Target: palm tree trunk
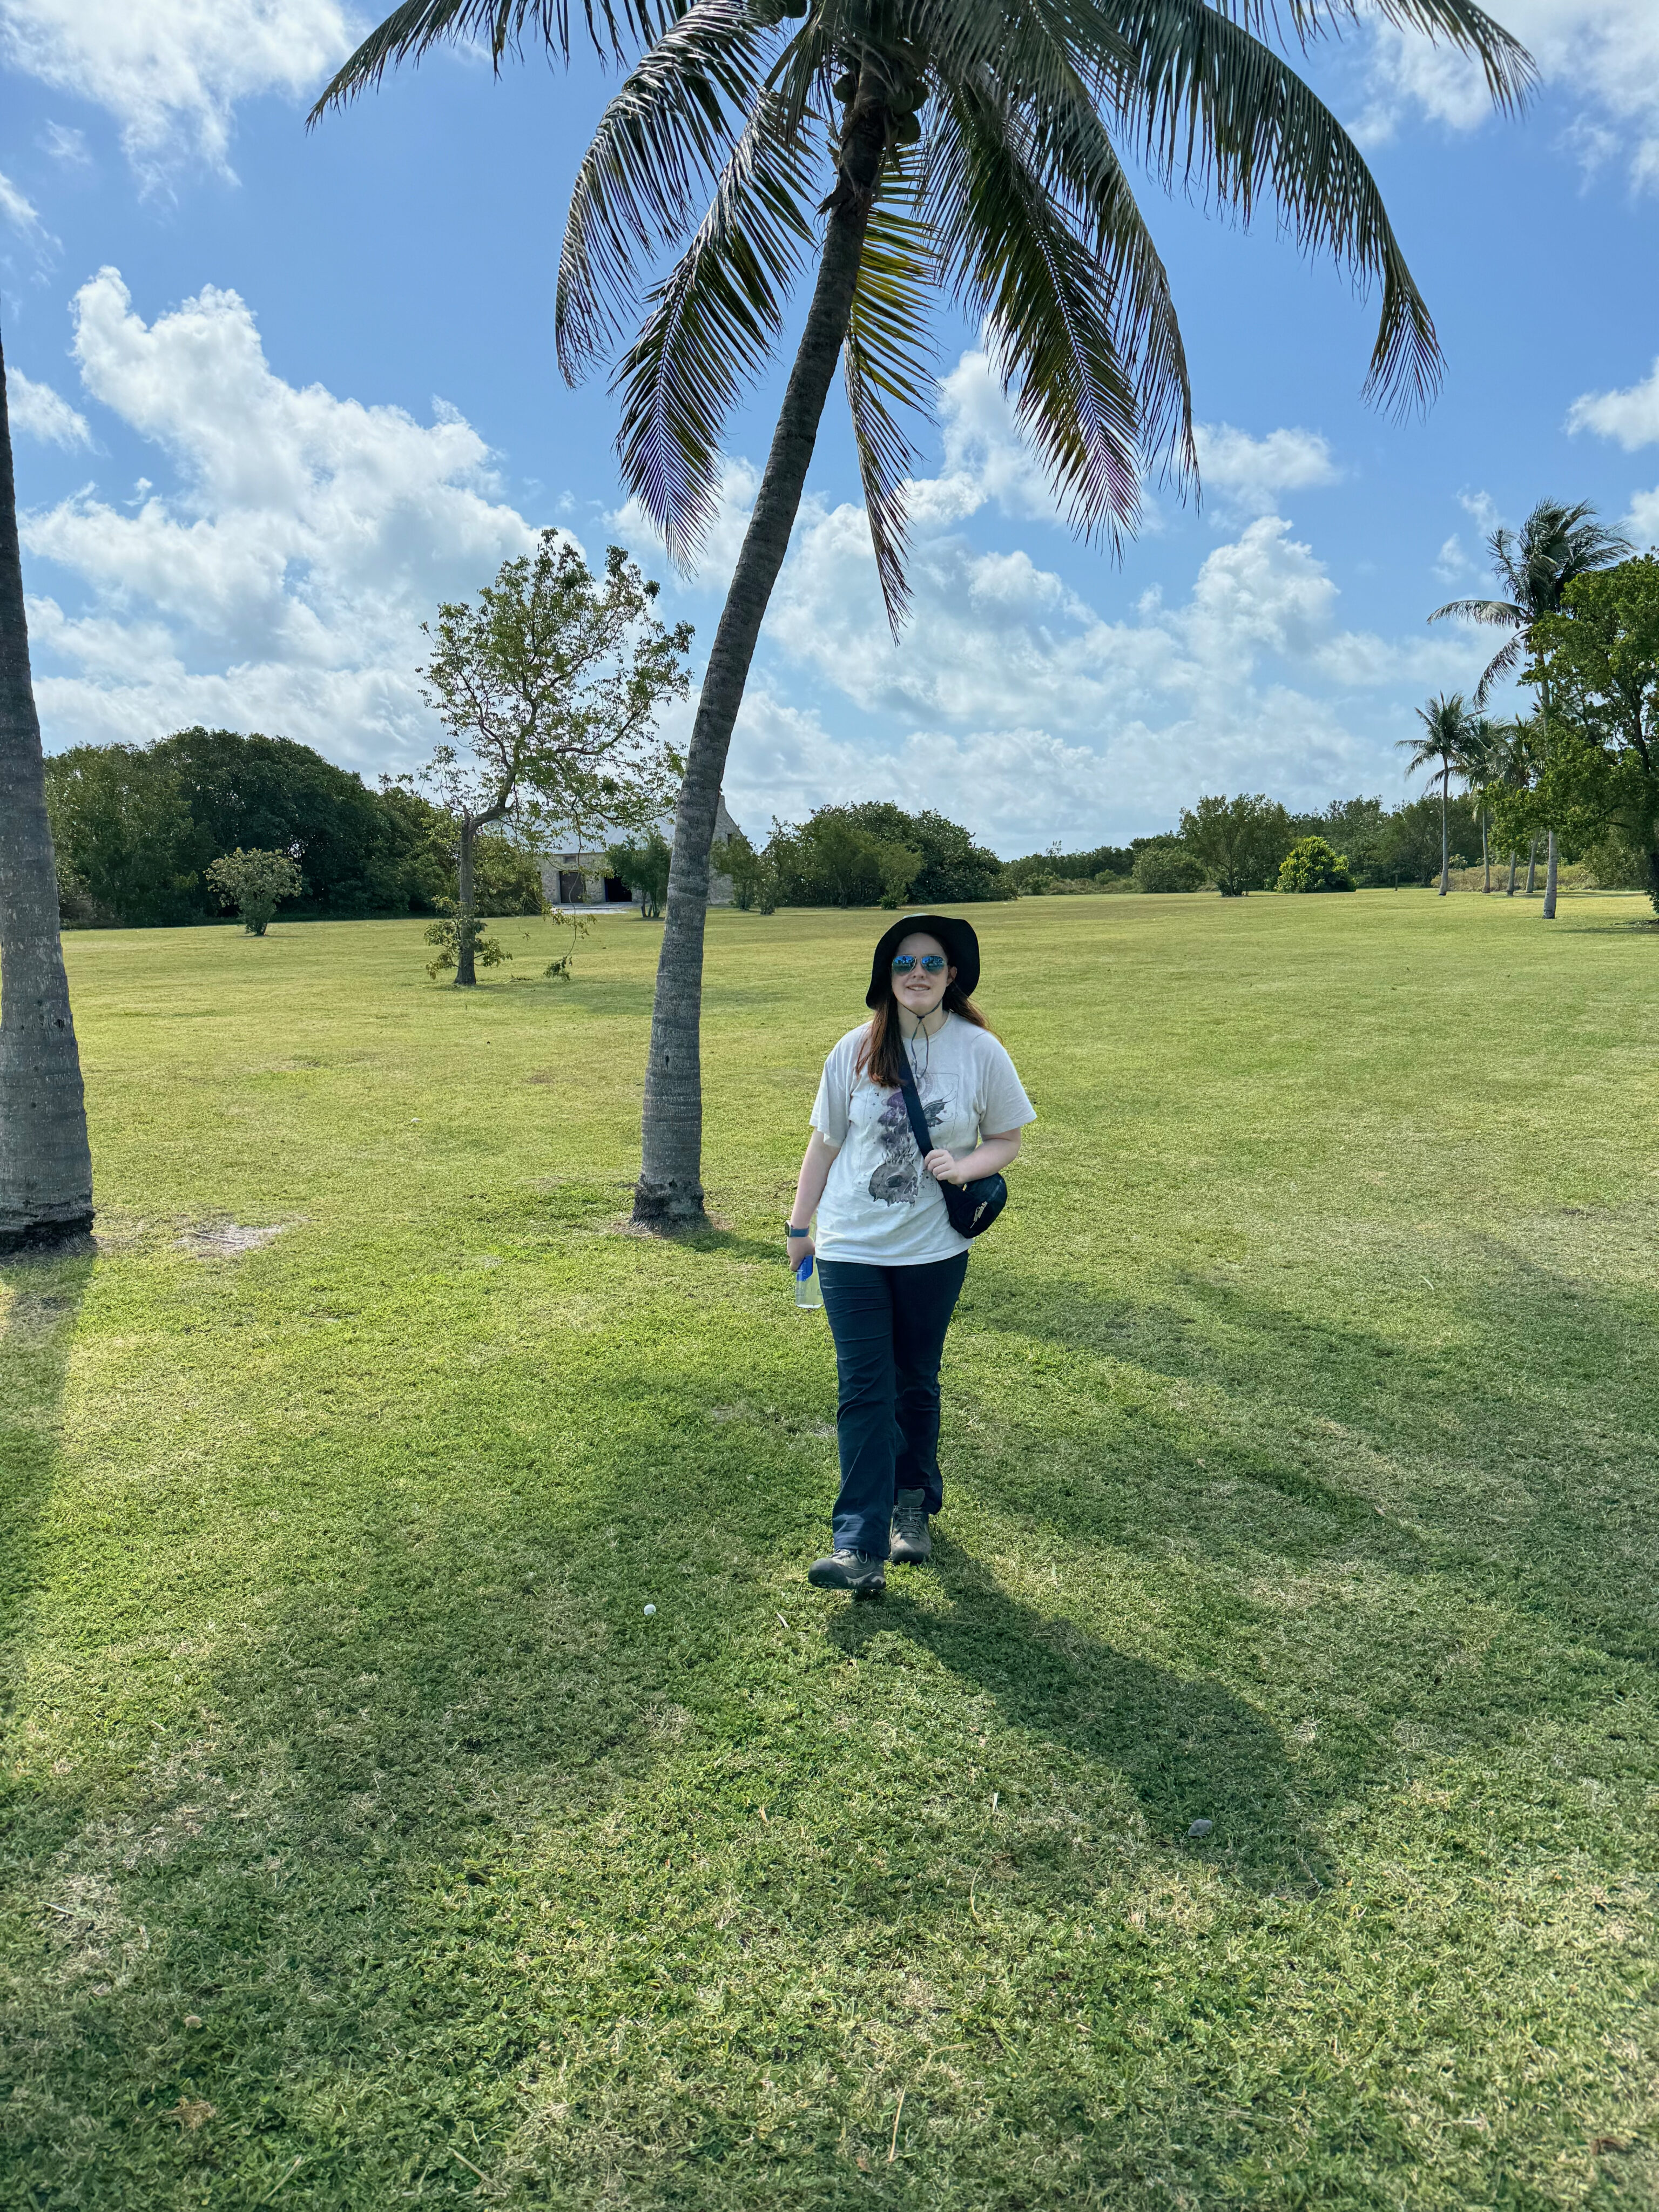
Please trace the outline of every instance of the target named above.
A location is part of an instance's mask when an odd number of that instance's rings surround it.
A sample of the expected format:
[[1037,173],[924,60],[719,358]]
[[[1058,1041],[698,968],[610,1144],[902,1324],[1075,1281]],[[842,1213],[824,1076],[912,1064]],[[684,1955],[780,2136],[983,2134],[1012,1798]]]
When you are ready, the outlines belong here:
[[92,1176],[82,1076],[61,949],[55,863],[46,803],[41,737],[32,685],[3,360],[0,348],[0,1252],[54,1243],[89,1230],[93,1218]]
[[1490,895],[1492,888],[1486,813],[1483,807],[1481,814],[1481,827],[1483,866],[1485,876],[1484,885],[1484,894]]
[[[869,197],[842,190],[830,216],[817,282],[763,475],[710,653],[678,800],[663,941],[657,974],[644,1101],[641,1170],[633,1210],[634,1223],[659,1231],[706,1224],[701,1172],[700,1000],[711,848],[728,747],[764,614],[787,552],[823,410],[848,327],[869,216]],[[879,138],[865,151],[872,185],[881,156]]]
[[1506,896],[1512,898],[1516,894],[1516,888],[1518,861],[1518,849],[1512,845],[1509,869]]
[[1553,828],[1547,831],[1547,854],[1546,885],[1542,918],[1550,921],[1556,917],[1558,883],[1558,842],[1556,830]]
[[1449,892],[1449,836],[1448,817],[1449,766],[1443,772],[1443,861],[1438,896],[1444,897]]
[[458,894],[456,916],[456,988],[476,988],[475,945],[476,940],[474,842],[476,830],[471,815],[464,810],[461,815],[458,858]]
[[1528,865],[1524,891],[1524,896],[1530,897],[1535,894],[1535,867],[1538,838],[1535,833],[1532,837],[1529,848]]

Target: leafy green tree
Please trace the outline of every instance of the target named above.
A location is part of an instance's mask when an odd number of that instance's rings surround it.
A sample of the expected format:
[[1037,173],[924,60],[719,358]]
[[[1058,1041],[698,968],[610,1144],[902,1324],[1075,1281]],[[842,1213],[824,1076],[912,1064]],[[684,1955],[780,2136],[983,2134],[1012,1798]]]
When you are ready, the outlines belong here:
[[1289,816],[1283,806],[1262,795],[1241,794],[1230,800],[1215,794],[1201,797],[1194,809],[1182,811],[1180,819],[1181,837],[1224,897],[1243,896],[1271,883],[1284,854],[1293,841]]
[[594,579],[577,549],[547,529],[534,552],[507,560],[473,603],[447,603],[440,607],[423,688],[453,742],[441,746],[418,776],[437,796],[453,828],[457,860],[455,982],[461,988],[476,984],[475,840],[481,830],[510,817],[519,841],[532,850],[562,833],[584,844],[602,827],[640,827],[661,812],[672,793],[674,772],[654,726],[662,704],[689,689],[683,658],[692,638],[689,624],[666,629],[653,613],[658,585],[646,581],[621,548],[609,548],[602,581]]
[[58,1243],[89,1229],[94,1217],[92,1172],[80,1065],[61,945],[58,880],[46,794],[43,750],[33,686],[21,568],[3,350],[0,349],[0,1252]]
[[1449,803],[1450,779],[1458,769],[1469,738],[1470,723],[1462,694],[1438,695],[1425,706],[1415,710],[1424,727],[1419,737],[1398,740],[1400,747],[1408,751],[1407,775],[1425,769],[1440,778],[1442,842],[1439,896],[1446,896],[1449,885]]
[[237,909],[247,934],[263,939],[280,902],[298,896],[304,885],[298,868],[287,854],[239,848],[212,861],[205,871],[207,884],[224,904]]
[[154,748],[81,745],[47,757],[45,769],[46,794],[64,919],[125,926],[177,925],[201,914],[200,841],[183,784],[176,771]]
[[835,810],[853,824],[884,843],[912,850],[918,857],[914,876],[900,896],[920,907],[1003,900],[1015,896],[1000,859],[993,851],[975,843],[969,830],[933,809],[910,812],[890,801],[867,801]]
[[640,895],[641,919],[660,919],[666,895],[672,855],[669,844],[654,823],[641,836],[611,847],[605,860],[610,872]]
[[[652,1225],[702,1222],[699,1024],[709,855],[727,749],[764,613],[786,553],[836,367],[842,356],[878,576],[892,623],[906,605],[904,488],[915,459],[903,410],[925,411],[932,390],[926,320],[939,292],[978,322],[1062,506],[1081,528],[1114,540],[1135,525],[1146,469],[1193,474],[1190,393],[1175,307],[1119,148],[1158,179],[1245,219],[1267,202],[1302,242],[1382,287],[1370,388],[1407,397],[1427,390],[1439,362],[1433,327],[1358,147],[1267,39],[1277,21],[1265,0],[1126,0],[1058,11],[954,0],[586,0],[588,30],[604,53],[648,49],[623,79],[578,171],[561,263],[555,321],[561,364],[573,380],[607,356],[646,307],[618,369],[623,479],[684,560],[705,532],[718,503],[721,424],[781,339],[787,289],[814,261],[813,289],[769,452],[708,664],[679,797],[667,914],[653,1019],[635,1220]],[[322,95],[319,114],[442,40],[485,37],[497,62],[529,25],[568,52],[568,11],[545,0],[409,0],[368,36]],[[1384,15],[1477,58],[1499,106],[1516,104],[1532,72],[1523,49],[1469,0],[1380,0]],[[1295,0],[1290,20],[1303,43],[1352,21],[1354,0]],[[680,260],[654,282],[658,253],[685,241]]]
[[[1559,611],[1565,591],[1576,578],[1613,564],[1632,550],[1627,540],[1594,521],[1595,508],[1587,501],[1571,507],[1547,499],[1537,502],[1518,533],[1499,526],[1486,540],[1493,568],[1508,595],[1496,599],[1454,601],[1435,611],[1427,619],[1461,618],[1508,630],[1510,634],[1485,670],[1474,693],[1474,707],[1484,708],[1494,682],[1514,672],[1530,649],[1534,624]],[[1549,824],[1545,920],[1555,918],[1558,863],[1557,829]],[[1551,704],[1547,683],[1541,697],[1547,740]]]
[[1528,680],[1551,698],[1553,718],[1561,725],[1547,752],[1538,781],[1541,804],[1585,842],[1613,832],[1644,854],[1650,897],[1659,912],[1659,557],[1650,552],[1594,574],[1580,575],[1565,587],[1560,610],[1534,623]]
[[858,907],[879,903],[896,908],[908,897],[922,861],[917,848],[879,836],[854,818],[854,809],[829,806],[817,810],[805,823],[793,826],[775,822],[765,855],[780,905]]
[[711,849],[711,864],[716,873],[728,877],[732,885],[733,903],[740,911],[750,911],[760,902],[767,875],[767,863],[740,829]]
[[1194,892],[1202,888],[1207,878],[1204,864],[1178,840],[1172,837],[1139,841],[1131,875],[1131,886],[1137,893],[1157,894]]
[[1338,853],[1325,838],[1316,835],[1297,839],[1280,863],[1277,877],[1277,890],[1285,893],[1351,892],[1356,888],[1346,855]]

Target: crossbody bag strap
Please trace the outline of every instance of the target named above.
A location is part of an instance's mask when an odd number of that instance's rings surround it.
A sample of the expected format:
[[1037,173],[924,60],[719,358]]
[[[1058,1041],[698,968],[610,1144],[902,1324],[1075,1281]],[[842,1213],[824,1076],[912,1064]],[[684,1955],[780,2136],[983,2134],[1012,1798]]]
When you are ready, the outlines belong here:
[[924,1159],[933,1148],[928,1126],[923,1113],[908,1059],[901,1039],[901,1086],[911,1131],[917,1146],[920,1158]]

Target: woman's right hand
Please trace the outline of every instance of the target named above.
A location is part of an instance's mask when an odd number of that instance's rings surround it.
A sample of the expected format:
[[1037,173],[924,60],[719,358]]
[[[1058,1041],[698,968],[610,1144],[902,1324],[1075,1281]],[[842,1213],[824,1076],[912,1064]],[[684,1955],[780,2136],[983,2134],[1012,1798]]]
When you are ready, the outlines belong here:
[[798,1273],[804,1262],[810,1258],[815,1258],[815,1244],[811,1237],[808,1235],[799,1237],[786,1237],[786,1249],[793,1272]]

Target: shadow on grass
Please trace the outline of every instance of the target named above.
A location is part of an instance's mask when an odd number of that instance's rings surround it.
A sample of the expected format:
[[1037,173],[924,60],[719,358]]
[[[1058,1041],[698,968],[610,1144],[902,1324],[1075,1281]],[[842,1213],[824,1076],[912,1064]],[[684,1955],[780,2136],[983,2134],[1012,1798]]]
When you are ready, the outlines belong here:
[[1216,1820],[1216,1856],[1226,1873],[1260,1890],[1323,1887],[1330,1879],[1330,1863],[1316,1826],[1297,1799],[1284,1740],[1256,1709],[1209,1674],[1183,1675],[1113,1648],[1060,1616],[1047,1616],[1004,1591],[984,1565],[949,1541],[941,1541],[927,1573],[941,1583],[952,1601],[947,1613],[909,1603],[909,1576],[893,1572],[884,1603],[851,1606],[833,1619],[830,1638],[850,1658],[893,1629],[930,1652],[967,1686],[989,1693],[1007,1727],[1042,1738],[1104,1768],[1127,1786],[1156,1842],[1180,1841],[1195,1818]]
[[63,1401],[77,1316],[96,1261],[95,1249],[88,1237],[58,1253],[12,1257],[0,1262],[0,1287],[9,1297],[0,1339],[0,1711],[9,1710],[15,1692],[17,1629],[34,1582],[35,1529],[49,1502],[58,1465]]
[[[1093,1481],[1074,1480],[1076,1448],[1060,1480],[1043,1479],[1042,1452],[985,1472],[989,1492],[1072,1534],[1114,1534],[1122,1527],[1124,1484],[1152,1479],[1166,1488],[1169,1522],[1225,1558],[1243,1507],[1216,1510],[1216,1478],[1230,1477],[1300,1510],[1258,1528],[1294,1561],[1359,1555],[1407,1577],[1454,1577],[1474,1596],[1518,1608],[1613,1659],[1651,1666],[1659,1656],[1659,1593],[1642,1562],[1659,1498],[1659,1336],[1637,1302],[1592,1292],[1571,1273],[1492,1244],[1486,1273],[1461,1296],[1455,1339],[1413,1344],[1407,1319],[1395,1335],[1205,1278],[1188,1278],[1163,1303],[1106,1299],[1085,1285],[1022,1275],[994,1282],[976,1302],[975,1321],[985,1331],[1110,1362],[1133,1382],[1140,1375],[1216,1394],[1174,1407],[1162,1392],[1120,1409],[1121,1433],[1092,1460]],[[1115,1370],[1096,1368],[1106,1401]]]

